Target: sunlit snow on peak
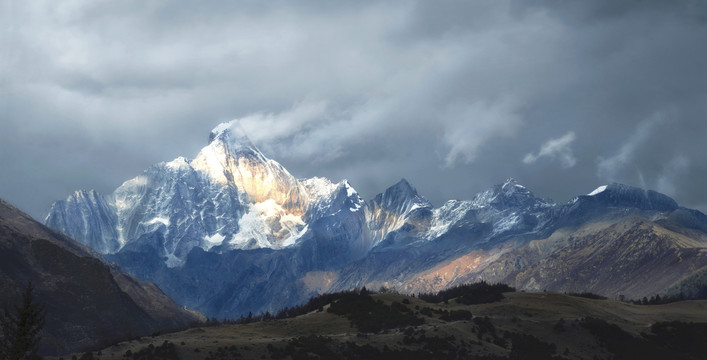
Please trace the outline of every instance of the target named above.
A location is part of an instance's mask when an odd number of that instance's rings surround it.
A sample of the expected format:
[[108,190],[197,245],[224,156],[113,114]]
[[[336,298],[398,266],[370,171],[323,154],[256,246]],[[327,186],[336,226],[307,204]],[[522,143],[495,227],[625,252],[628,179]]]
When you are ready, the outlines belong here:
[[225,175],[224,166],[227,160],[227,156],[226,149],[222,146],[217,146],[212,143],[202,149],[194,160],[192,160],[191,165],[194,169],[207,175],[213,181],[220,184],[227,184],[228,181]]

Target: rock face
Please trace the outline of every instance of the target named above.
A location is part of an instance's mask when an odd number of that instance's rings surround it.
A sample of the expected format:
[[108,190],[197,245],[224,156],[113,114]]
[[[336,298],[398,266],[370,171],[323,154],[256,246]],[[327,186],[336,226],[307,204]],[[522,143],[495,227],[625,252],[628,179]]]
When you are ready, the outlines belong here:
[[[511,178],[478,194],[471,200],[451,200],[436,209],[404,179],[369,201],[363,201],[347,181],[336,184],[324,178],[296,179],[279,164],[263,155],[234,124],[225,123],[212,130],[209,143],[192,161],[181,158],[155,165],[106,196],[83,190],[52,206],[45,223],[85,243],[139,278],[155,282],[177,302],[216,317],[236,317],[243,314],[272,311],[299,303],[321,292],[364,286],[375,288],[384,286],[406,292],[430,291],[472,280],[504,281],[523,290],[594,291],[606,295],[649,296],[704,267],[702,252],[707,221],[704,214],[679,207],[669,196],[620,184],[604,185],[563,205],[543,200]],[[625,225],[641,223],[640,231],[621,231]]]
[[[47,226],[57,229],[63,229],[66,234],[82,239],[82,243],[101,253],[111,253],[117,251],[121,245],[119,240],[117,216],[113,204],[109,199],[93,190],[89,191],[79,190],[70,195],[65,202],[55,205],[62,207],[53,212],[53,216],[45,222]],[[76,219],[85,219],[85,221],[76,221]]]
[[30,280],[35,287],[35,300],[44,304],[47,311],[46,320],[40,350],[40,354],[59,354],[95,346],[130,337],[147,335],[156,331],[184,326],[191,322],[205,319],[201,314],[185,310],[176,304],[154,285],[136,279],[101,261],[92,250],[40,224],[0,199],[0,288],[4,289],[0,295],[0,304],[10,307],[18,303],[22,292]]

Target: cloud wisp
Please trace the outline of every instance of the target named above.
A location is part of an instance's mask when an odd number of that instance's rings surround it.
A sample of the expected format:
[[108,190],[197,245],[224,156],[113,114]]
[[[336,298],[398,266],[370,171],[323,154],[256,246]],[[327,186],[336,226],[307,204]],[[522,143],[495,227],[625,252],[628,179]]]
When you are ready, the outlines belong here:
[[469,163],[476,159],[484,144],[491,141],[496,141],[516,135],[522,124],[522,119],[515,111],[511,101],[502,101],[494,103],[479,102],[462,106],[452,106],[444,116],[452,121],[442,122],[445,126],[443,140],[449,150],[445,156],[445,166],[452,167],[458,162]]
[[531,153],[527,153],[522,160],[524,164],[530,164],[534,163],[539,159],[543,157],[547,157],[551,159],[559,161],[564,168],[570,168],[574,167],[577,161],[573,153],[571,146],[576,137],[574,131],[570,131],[558,138],[550,139],[541,146],[537,154]]
[[597,161],[597,177],[604,181],[617,181],[620,172],[630,165],[641,148],[648,140],[655,126],[659,123],[664,120],[663,114],[658,113],[643,121],[638,125],[636,129],[613,155],[607,158],[599,157]]
[[683,155],[677,155],[666,164],[663,168],[663,172],[657,180],[656,183],[655,189],[660,192],[671,195],[675,195],[678,191],[678,185],[680,177],[689,169],[690,163],[689,159]]

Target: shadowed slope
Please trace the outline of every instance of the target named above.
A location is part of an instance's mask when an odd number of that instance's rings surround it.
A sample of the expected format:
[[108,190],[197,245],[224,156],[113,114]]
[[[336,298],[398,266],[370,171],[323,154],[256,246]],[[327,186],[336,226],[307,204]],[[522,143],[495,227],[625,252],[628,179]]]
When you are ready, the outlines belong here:
[[128,276],[102,262],[91,250],[67,237],[47,228],[0,199],[0,288],[4,289],[0,295],[0,304],[10,307],[16,303],[27,282],[32,281],[35,285],[35,297],[38,302],[45,304],[47,310],[46,323],[43,334],[44,338],[40,345],[40,354],[61,353],[94,346],[127,337],[148,334],[162,329],[185,325],[189,322],[200,320],[200,315],[183,310],[175,304],[154,285],[142,282]]

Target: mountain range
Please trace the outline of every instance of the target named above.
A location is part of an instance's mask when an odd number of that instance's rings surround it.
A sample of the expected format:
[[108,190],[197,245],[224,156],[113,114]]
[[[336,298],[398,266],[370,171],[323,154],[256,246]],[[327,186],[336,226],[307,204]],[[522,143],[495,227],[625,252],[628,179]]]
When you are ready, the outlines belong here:
[[192,161],[181,157],[172,161],[156,164],[107,195],[84,189],[54,203],[45,219],[45,224],[85,244],[135,277],[155,283],[177,303],[212,317],[226,318],[275,310],[301,303],[320,293],[357,288],[390,288],[403,293],[429,292],[472,281],[504,282],[524,291],[590,291],[612,297],[638,298],[659,293],[707,270],[707,217],[699,211],[683,208],[666,195],[621,184],[608,184],[561,204],[537,197],[528,189],[511,178],[478,194],[470,200],[451,200],[436,208],[404,179],[366,202],[346,180],[336,183],[324,178],[297,179],[276,161],[267,158],[234,123],[223,123],[211,131],[208,143]]

